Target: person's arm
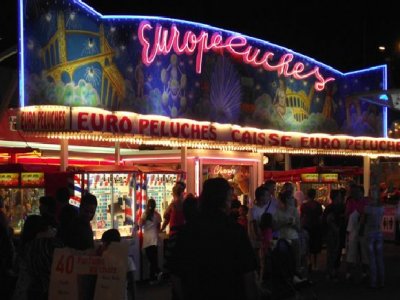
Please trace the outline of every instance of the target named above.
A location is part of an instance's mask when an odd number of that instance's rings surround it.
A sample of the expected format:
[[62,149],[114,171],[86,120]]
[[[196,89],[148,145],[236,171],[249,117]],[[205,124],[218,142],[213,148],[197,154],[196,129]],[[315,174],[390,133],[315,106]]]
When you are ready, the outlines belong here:
[[172,202],[167,208],[164,214],[164,218],[163,223],[160,230],[161,232],[165,230],[168,225],[170,220],[171,210]]
[[138,224],[139,226],[143,226],[145,222],[146,218],[146,212],[142,214],[140,220],[139,218]]

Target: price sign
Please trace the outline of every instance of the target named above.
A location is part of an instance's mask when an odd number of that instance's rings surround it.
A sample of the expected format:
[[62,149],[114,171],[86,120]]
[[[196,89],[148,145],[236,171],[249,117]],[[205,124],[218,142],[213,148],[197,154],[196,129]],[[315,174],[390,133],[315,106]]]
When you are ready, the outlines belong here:
[[54,253],[50,280],[49,299],[56,299],[63,300],[78,299],[89,300],[123,299],[125,294],[128,251],[128,247],[126,243],[111,243],[106,252],[101,256],[87,255],[87,253],[81,252],[68,248],[64,248],[56,249]]

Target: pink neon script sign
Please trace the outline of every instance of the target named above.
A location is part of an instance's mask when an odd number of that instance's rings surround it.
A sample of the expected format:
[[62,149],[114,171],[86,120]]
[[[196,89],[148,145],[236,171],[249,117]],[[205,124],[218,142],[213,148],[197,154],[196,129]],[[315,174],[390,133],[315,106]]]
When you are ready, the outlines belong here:
[[196,54],[196,72],[201,73],[203,54],[211,50],[215,51],[222,50],[226,50],[231,54],[242,59],[242,61],[255,67],[262,67],[268,71],[275,71],[280,75],[287,77],[292,77],[299,80],[314,76],[316,80],[314,86],[317,91],[323,90],[327,82],[334,81],[333,77],[324,78],[320,73],[318,65],[311,70],[305,71],[305,65],[300,62],[292,63],[294,55],[289,52],[281,56],[277,64],[274,65],[270,63],[275,54],[270,51],[262,53],[261,50],[248,44],[247,40],[242,36],[231,36],[225,39],[218,33],[213,33],[210,38],[208,32],[202,31],[197,35],[188,29],[182,36],[176,25],[172,25],[170,29],[164,28],[160,25],[156,25],[153,34],[154,39],[152,45],[146,33],[152,34],[153,26],[147,21],[142,21],[139,26],[138,31],[138,37],[140,42],[143,47],[142,52],[142,60],[145,65],[151,65],[158,55],[166,55],[173,51],[179,55],[183,54],[190,55]]

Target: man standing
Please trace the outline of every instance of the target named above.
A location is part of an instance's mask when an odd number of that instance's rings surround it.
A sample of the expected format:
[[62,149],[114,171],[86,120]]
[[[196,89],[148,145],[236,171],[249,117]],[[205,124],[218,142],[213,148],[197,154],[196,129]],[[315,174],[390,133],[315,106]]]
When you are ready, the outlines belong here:
[[88,222],[92,221],[93,218],[95,214],[97,206],[97,197],[90,193],[86,193],[81,199],[81,201],[79,211],[79,217]]

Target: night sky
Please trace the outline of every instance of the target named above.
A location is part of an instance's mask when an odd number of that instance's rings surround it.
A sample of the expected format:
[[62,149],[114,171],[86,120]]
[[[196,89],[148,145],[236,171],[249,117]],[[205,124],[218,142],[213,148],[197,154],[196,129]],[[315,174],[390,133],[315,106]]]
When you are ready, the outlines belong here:
[[[232,1],[230,6],[221,1],[141,0],[85,0],[88,4],[104,14],[152,15],[170,17],[199,22],[253,36],[291,49],[302,54],[312,57],[341,71],[351,71],[378,64],[389,63],[394,77],[392,86],[399,82],[396,78],[400,72],[400,11],[397,7],[396,1],[391,0],[347,1],[246,1],[239,5]],[[5,0],[6,6],[0,13],[0,53],[17,44],[17,0]],[[0,64],[16,65],[16,59],[12,59]],[[377,51],[380,45],[386,46],[386,53]]]

